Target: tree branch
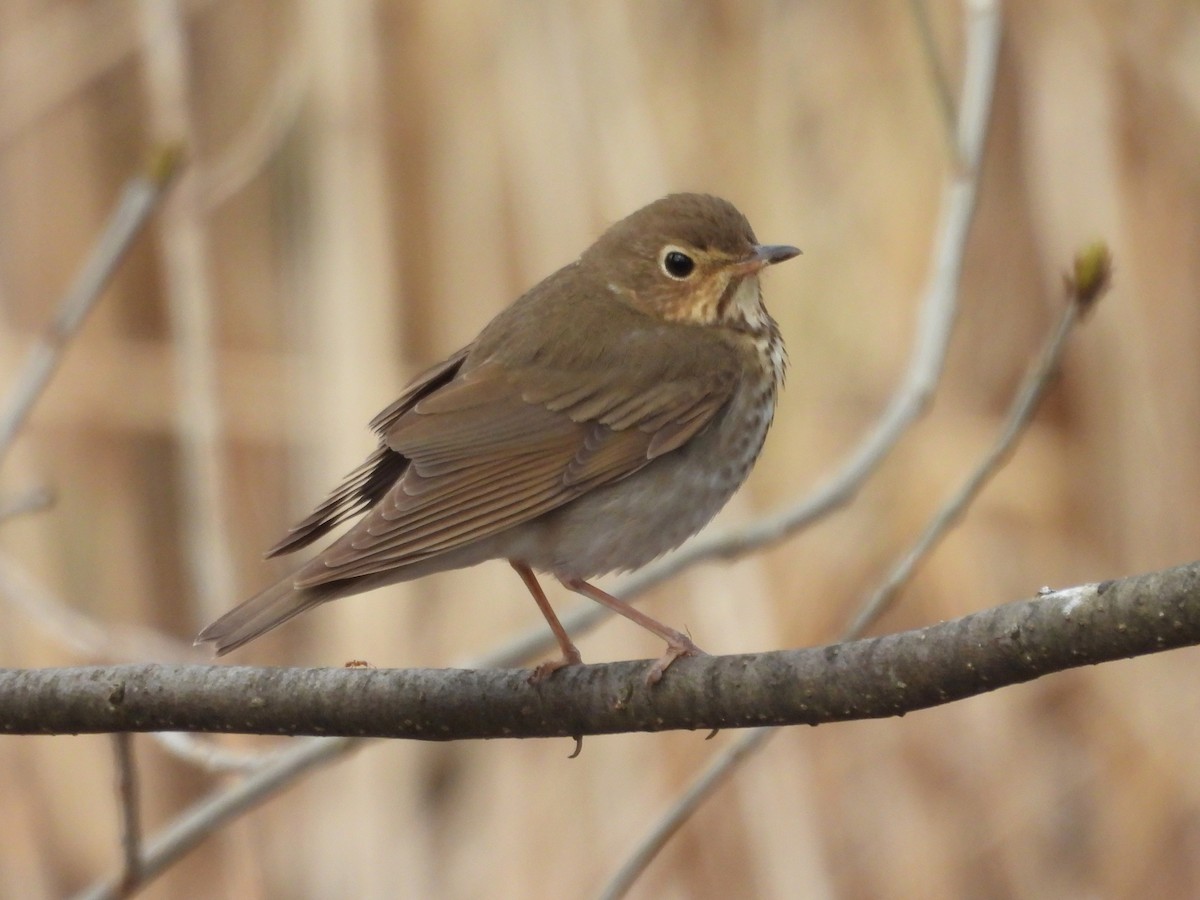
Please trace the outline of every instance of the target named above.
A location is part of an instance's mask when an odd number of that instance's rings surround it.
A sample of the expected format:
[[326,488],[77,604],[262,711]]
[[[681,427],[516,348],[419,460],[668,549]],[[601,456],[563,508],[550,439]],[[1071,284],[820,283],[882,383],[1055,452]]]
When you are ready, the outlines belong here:
[[1066,669],[1200,643],[1200,561],[1159,572],[1052,592],[914,631],[817,648],[680,660],[654,688],[644,684],[644,661],[567,668],[538,684],[528,683],[529,670],[317,669],[150,665],[0,671],[0,734],[44,734],[171,730],[299,735],[337,735],[435,740],[568,736],[606,733],[821,723],[893,716],[954,701]]

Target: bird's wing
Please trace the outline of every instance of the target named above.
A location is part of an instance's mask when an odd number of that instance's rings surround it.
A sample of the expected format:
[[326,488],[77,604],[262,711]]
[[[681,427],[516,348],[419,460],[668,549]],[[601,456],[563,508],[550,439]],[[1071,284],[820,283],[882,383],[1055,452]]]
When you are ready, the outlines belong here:
[[387,446],[410,462],[400,478],[354,527],[299,573],[295,586],[306,587],[408,565],[488,537],[565,504],[590,489],[629,476],[659,456],[679,448],[709,424],[733,393],[739,373],[735,356],[722,354],[703,370],[683,372],[663,354],[622,372],[621,359],[591,360],[585,369],[508,366],[489,360],[466,370],[391,417],[382,435]]
[[[292,552],[315,541],[346,520],[373,506],[402,476],[408,465],[408,459],[381,440],[379,447],[357,468],[307,517],[290,528],[286,536],[265,554],[268,558]],[[406,412],[422,398],[451,381],[459,370],[470,349],[469,345],[414,378],[396,401],[372,420],[371,427],[382,435]]]

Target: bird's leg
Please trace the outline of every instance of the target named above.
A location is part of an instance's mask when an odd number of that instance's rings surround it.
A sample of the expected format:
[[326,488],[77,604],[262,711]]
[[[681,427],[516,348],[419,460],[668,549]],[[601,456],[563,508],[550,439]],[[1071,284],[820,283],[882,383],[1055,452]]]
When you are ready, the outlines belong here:
[[559,645],[562,655],[561,659],[545,662],[536,667],[531,678],[531,682],[537,682],[563,667],[582,664],[581,656],[553,610],[532,569],[525,563],[509,559],[510,564],[520,576],[540,609]]
[[660,680],[667,668],[679,657],[705,655],[704,651],[695,645],[689,637],[665,625],[617,598],[579,578],[560,579],[561,583],[569,589],[596,601],[627,618],[658,636],[667,642],[667,650],[653,665],[647,673],[647,684],[653,684]]

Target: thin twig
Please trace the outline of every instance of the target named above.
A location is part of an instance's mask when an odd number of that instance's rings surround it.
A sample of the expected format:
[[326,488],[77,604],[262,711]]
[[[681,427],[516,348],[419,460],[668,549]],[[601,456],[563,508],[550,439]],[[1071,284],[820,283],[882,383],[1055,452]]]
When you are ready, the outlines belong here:
[[134,240],[141,232],[179,168],[181,153],[175,145],[161,148],[145,171],[134,176],[126,183],[101,233],[73,283],[61,301],[55,318],[36,345],[32,348],[21,371],[0,408],[0,465],[5,459],[28,416],[55,372],[68,345],[99,298]]
[[847,639],[859,636],[888,608],[900,590],[910,579],[920,561],[927,557],[941,539],[962,516],[984,487],[1009,459],[1018,439],[1029,425],[1057,371],[1069,335],[1080,318],[1080,306],[1073,302],[1068,305],[1033,366],[1027,374],[1010,410],[1004,428],[994,444],[967,479],[937,513],[913,545],[895,564],[858,613],[846,633]]
[[[940,230],[934,245],[930,281],[923,303],[911,362],[905,378],[873,432],[827,488],[800,505],[756,526],[746,538],[772,540],[775,534],[785,535],[852,497],[862,483],[926,407],[942,371],[955,313],[966,243],[975,210],[988,124],[990,117],[1002,27],[1000,0],[963,0],[966,17],[966,50],[956,142],[958,156],[955,174],[943,197]],[[707,798],[775,734],[776,729],[758,729],[739,736],[733,746],[713,760],[644,836],[604,889],[603,897],[622,898],[670,838]],[[718,556],[709,548],[695,543],[683,554]]]
[[954,523],[959,520],[989,481],[1009,460],[1020,437],[1029,426],[1058,370],[1067,340],[1074,327],[1108,289],[1111,283],[1112,263],[1107,245],[1096,241],[1076,254],[1070,274],[1064,277],[1067,303],[1055,329],[1048,336],[1041,350],[1028,370],[1012,403],[1003,427],[994,444],[960,487],[934,516],[925,530],[893,567],[876,590],[863,605],[843,635],[843,641],[860,637],[890,605],[897,593],[910,578],[919,562],[929,554]]
[[141,859],[141,830],[139,804],[139,791],[135,759],[133,755],[133,734],[125,732],[113,734],[113,741],[117,774],[117,792],[120,812],[123,865],[118,887],[118,896],[131,896],[142,882]]
[[642,839],[599,894],[601,900],[618,900],[625,895],[665,845],[741,763],[745,759],[757,752],[778,729],[771,727],[762,727],[752,729],[739,735],[738,739],[718,753],[699,776],[693,780],[675,800],[668,814],[661,817]]
[[959,161],[964,170],[977,176],[987,136],[1002,33],[1001,0],[964,0],[966,35],[966,54],[961,92],[962,98],[957,128]]

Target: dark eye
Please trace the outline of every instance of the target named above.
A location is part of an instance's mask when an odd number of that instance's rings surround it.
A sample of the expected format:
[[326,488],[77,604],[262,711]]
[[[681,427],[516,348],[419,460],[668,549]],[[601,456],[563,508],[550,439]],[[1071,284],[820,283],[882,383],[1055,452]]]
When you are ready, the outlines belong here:
[[665,253],[662,259],[662,268],[669,277],[678,280],[686,279],[695,269],[695,261],[688,254],[676,249],[672,249]]

